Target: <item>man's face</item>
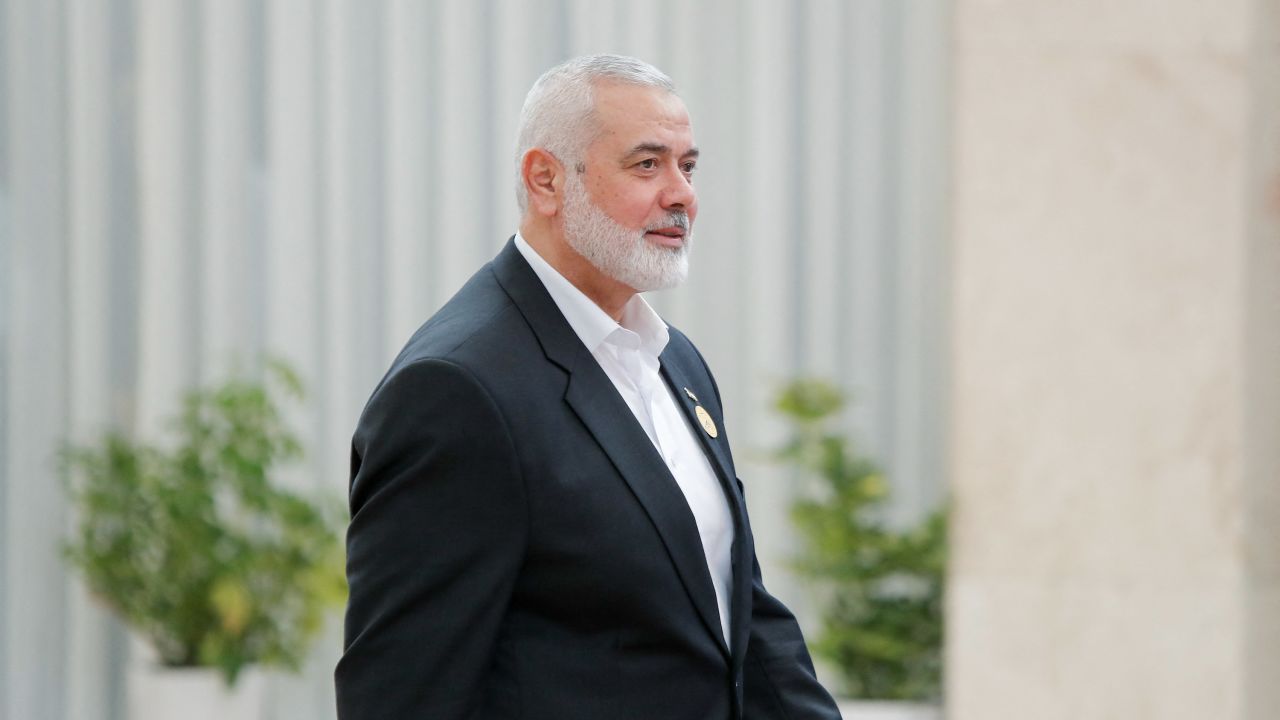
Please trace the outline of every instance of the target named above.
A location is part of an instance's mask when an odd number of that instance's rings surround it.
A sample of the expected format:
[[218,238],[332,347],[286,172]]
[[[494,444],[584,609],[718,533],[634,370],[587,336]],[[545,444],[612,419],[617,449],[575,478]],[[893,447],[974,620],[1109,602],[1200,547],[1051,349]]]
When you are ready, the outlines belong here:
[[595,93],[598,134],[585,153],[585,173],[569,167],[563,210],[566,241],[601,272],[639,292],[677,285],[686,276],[692,224],[697,212],[696,194],[690,181],[697,155],[687,112],[678,97],[659,89],[619,84],[601,84]]

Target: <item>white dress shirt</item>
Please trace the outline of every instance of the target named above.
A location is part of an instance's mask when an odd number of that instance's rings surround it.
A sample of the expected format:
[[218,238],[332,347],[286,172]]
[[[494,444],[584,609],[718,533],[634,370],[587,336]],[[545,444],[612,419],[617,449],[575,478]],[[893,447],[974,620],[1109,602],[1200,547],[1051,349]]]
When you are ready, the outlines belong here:
[[719,481],[694,433],[702,431],[689,424],[670,388],[659,375],[659,356],[670,338],[666,324],[638,293],[624,307],[620,325],[541,257],[518,233],[514,244],[541,281],[575,333],[598,362],[664,460],[685,497],[696,522],[716,596],[722,631],[728,643],[730,619],[729,606],[732,571],[730,552],[734,537],[732,518]]

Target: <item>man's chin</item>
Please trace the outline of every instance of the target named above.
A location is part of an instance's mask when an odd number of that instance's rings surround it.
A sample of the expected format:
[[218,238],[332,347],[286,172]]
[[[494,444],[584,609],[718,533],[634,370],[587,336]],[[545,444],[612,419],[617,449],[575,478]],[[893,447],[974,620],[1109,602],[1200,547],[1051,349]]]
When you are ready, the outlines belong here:
[[687,261],[682,261],[679,267],[670,267],[655,276],[648,278],[646,291],[657,291],[673,289],[684,283],[688,274],[688,266]]

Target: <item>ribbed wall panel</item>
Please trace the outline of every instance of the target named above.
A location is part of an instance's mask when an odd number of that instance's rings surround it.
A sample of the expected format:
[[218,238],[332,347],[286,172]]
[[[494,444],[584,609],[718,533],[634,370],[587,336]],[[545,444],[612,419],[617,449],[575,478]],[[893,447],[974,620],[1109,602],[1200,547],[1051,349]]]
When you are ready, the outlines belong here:
[[[717,374],[767,578],[809,620],[804,592],[785,571],[792,544],[786,509],[793,490],[787,471],[758,461],[784,430],[767,405],[777,385],[800,372],[830,376],[857,395],[849,427],[886,465],[900,494],[896,515],[916,517],[941,496],[940,276],[943,256],[945,4],[940,0],[625,2],[621,0],[372,0],[116,0],[104,4],[0,0],[0,313],[0,399],[0,717],[119,719],[129,645],[58,562],[55,543],[69,519],[52,460],[60,440],[95,438],[107,425],[153,438],[184,389],[266,352],[294,364],[310,390],[305,406],[289,414],[310,449],[307,463],[284,476],[292,486],[344,490],[350,433],[366,398],[399,346],[515,229],[513,134],[524,93],[541,71],[572,53],[610,51],[639,54],[669,72],[686,98],[703,155],[697,177],[701,204],[690,281],[650,301],[697,342]],[[332,718],[331,672],[341,639],[335,621],[301,677],[273,679],[271,719]]]

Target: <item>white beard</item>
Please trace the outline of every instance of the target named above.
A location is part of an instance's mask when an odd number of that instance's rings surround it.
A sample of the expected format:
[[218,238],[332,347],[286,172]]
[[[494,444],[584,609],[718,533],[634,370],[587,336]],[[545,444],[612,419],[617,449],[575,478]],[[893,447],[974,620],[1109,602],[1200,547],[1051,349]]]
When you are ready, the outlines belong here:
[[[563,222],[566,239],[569,246],[605,275],[640,292],[673,288],[682,283],[688,274],[688,255],[692,234],[687,214],[682,211],[673,212],[659,221],[641,229],[631,229],[620,224],[592,202],[588,192],[576,173],[570,172],[566,180]],[[671,226],[683,227],[686,231],[682,244],[675,249],[652,244],[645,237],[645,232]]]

